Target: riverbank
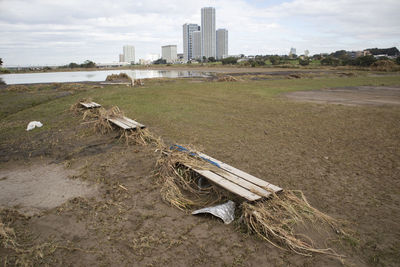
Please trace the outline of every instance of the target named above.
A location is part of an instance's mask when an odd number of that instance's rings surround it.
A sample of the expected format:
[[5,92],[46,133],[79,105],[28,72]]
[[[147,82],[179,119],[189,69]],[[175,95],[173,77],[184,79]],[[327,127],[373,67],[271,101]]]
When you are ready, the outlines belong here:
[[[78,181],[94,190],[76,190],[78,195],[55,207],[48,207],[33,215],[26,215],[18,205],[11,207],[3,202],[0,214],[4,223],[16,231],[16,241],[25,248],[19,254],[4,246],[0,247],[0,258],[11,264],[17,258],[36,265],[50,264],[95,265],[250,265],[284,265],[343,266],[337,259],[317,254],[307,257],[274,247],[234,224],[226,226],[213,217],[196,217],[178,210],[163,202],[160,196],[160,186],[154,172],[157,154],[152,146],[126,145],[114,131],[103,135],[95,130],[90,119],[83,121],[81,115],[69,110],[81,98],[90,98],[108,108],[116,105],[129,117],[147,125],[151,132],[162,137],[167,144],[179,143],[195,145],[207,154],[283,188],[302,190],[312,206],[337,219],[346,221],[353,238],[326,240],[327,244],[345,257],[345,264],[360,266],[397,266],[400,258],[398,249],[400,232],[399,196],[395,185],[400,175],[400,138],[400,106],[391,104],[371,105],[363,103],[350,106],[341,104],[321,104],[293,101],[286,97],[286,93],[344,87],[356,94],[362,86],[376,87],[375,96],[379,99],[380,87],[400,87],[400,76],[377,76],[373,73],[334,72],[327,73],[323,72],[293,77],[299,73],[287,73],[283,75],[253,74],[236,75],[237,82],[220,82],[207,78],[185,79],[148,79],[141,87],[89,84],[28,85],[24,86],[7,86],[0,93],[0,168],[9,171],[0,177],[0,183],[13,181],[12,173],[27,173],[29,168],[36,178],[35,169],[48,171],[43,176],[49,175],[50,169],[58,171],[60,180],[70,175],[72,181]],[[28,121],[39,120],[45,125],[28,133],[25,129]]]

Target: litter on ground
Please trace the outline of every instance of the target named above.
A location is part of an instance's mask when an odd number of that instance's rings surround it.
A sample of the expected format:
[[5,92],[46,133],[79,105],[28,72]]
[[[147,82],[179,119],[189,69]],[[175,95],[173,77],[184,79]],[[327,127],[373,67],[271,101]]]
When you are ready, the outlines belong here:
[[229,201],[223,204],[210,207],[203,208],[192,212],[192,215],[200,214],[205,213],[209,213],[223,220],[225,224],[229,224],[234,221],[235,209],[235,204],[233,201],[229,200]]
[[37,127],[39,128],[43,126],[43,124],[39,121],[30,121],[28,125],[26,131],[28,131],[32,130]]

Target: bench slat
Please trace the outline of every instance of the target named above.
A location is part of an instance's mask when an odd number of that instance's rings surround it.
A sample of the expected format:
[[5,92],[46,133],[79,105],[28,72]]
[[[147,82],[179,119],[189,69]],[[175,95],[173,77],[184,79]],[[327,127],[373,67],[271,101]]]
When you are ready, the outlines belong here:
[[261,199],[261,196],[258,195],[234,183],[208,170],[200,170],[191,168],[192,170],[201,175],[212,182],[224,188],[229,191],[242,197],[250,201],[255,201]]

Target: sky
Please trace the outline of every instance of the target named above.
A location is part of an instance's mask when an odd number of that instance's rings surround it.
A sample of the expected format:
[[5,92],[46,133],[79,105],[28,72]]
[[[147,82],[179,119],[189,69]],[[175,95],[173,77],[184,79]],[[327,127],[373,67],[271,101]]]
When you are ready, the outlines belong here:
[[136,50],[136,60],[161,53],[161,45],[177,44],[178,53],[182,53],[182,24],[187,23],[201,24],[201,7],[211,6],[216,8],[216,28],[226,28],[229,32],[229,55],[288,54],[291,47],[297,48],[297,55],[303,54],[306,49],[312,54],[333,52],[339,50],[361,50],[375,47],[384,48],[396,46],[400,49],[400,0],[214,0],[0,0],[0,54],[5,66],[60,65],[72,62],[81,63],[86,60],[91,60],[97,63],[117,62],[124,45],[134,45]]

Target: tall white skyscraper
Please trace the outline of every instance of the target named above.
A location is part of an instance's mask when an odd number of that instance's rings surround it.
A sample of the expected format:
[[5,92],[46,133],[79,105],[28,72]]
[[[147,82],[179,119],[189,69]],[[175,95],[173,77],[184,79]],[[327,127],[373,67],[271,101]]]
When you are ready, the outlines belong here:
[[134,64],[135,62],[135,48],[134,46],[126,45],[124,46],[123,47],[123,55],[124,61],[129,63]]
[[216,32],[216,59],[222,59],[227,57],[228,55],[228,30],[224,29],[218,29]]
[[195,31],[194,33],[193,31],[192,42],[192,58],[195,59],[200,59],[202,58],[201,49],[201,31]]
[[215,20],[216,22],[215,8],[211,7],[205,7],[201,9],[201,23],[202,45],[202,57],[204,56],[207,58],[212,57],[216,58],[216,31]]
[[198,31],[200,30],[200,26],[197,24],[189,24],[187,23],[183,25],[183,52],[184,60],[185,62],[193,58],[192,54],[193,52],[193,32]]

